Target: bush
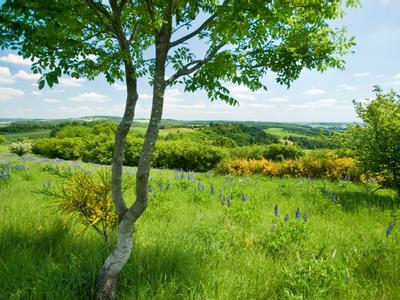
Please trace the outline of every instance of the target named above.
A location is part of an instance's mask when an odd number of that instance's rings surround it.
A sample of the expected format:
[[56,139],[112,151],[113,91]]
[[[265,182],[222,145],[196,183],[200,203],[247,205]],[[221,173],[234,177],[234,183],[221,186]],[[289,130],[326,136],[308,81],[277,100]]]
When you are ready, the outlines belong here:
[[54,193],[53,196],[57,199],[56,203],[64,213],[69,214],[76,215],[81,223],[92,228],[101,236],[105,243],[109,246],[109,239],[113,231],[117,224],[118,219],[111,196],[111,174],[109,170],[105,169],[98,172],[96,176],[90,175],[86,173],[78,173],[69,177],[68,181],[63,185],[61,190]]
[[245,175],[258,174],[266,176],[280,176],[303,177],[310,176],[314,178],[326,178],[336,180],[344,179],[360,181],[361,173],[354,159],[350,158],[334,158],[322,160],[318,160],[306,158],[306,159],[289,160],[282,162],[274,162],[266,160],[246,160],[224,161],[219,164],[214,170],[217,174],[224,174]]
[[9,147],[10,152],[11,152],[18,155],[18,156],[22,156],[30,152],[32,148],[32,144],[22,141],[18,141],[10,144]]
[[223,149],[218,147],[200,144],[200,143],[177,141],[159,141],[156,146],[156,147],[153,159],[153,167],[161,168],[180,169],[188,169],[194,171],[204,172],[212,169],[223,159],[227,156],[227,152]]
[[281,161],[287,159],[295,159],[300,157],[304,155],[304,151],[298,147],[279,144],[271,144],[273,145],[263,146],[256,145],[254,146],[249,146],[233,148],[230,151],[232,159],[236,159],[257,160],[266,159],[276,161]]
[[1,135],[0,136],[0,144],[1,144],[5,141],[5,137]]
[[51,158],[60,158],[64,159],[71,160],[77,159],[81,157],[82,149],[83,144],[81,139],[77,138],[66,138],[62,139],[54,138],[47,138],[45,139],[41,139],[35,140],[32,150],[33,153],[36,154]]

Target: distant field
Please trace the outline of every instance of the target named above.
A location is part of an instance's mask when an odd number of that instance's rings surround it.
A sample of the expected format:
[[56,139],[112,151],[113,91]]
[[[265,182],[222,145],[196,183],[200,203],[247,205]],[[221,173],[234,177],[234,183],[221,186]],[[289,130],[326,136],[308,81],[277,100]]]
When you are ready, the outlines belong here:
[[302,137],[306,137],[307,135],[290,132],[282,128],[269,128],[265,130],[268,133],[274,135],[279,136],[279,137],[284,139],[290,136]]
[[19,138],[28,138],[32,139],[36,138],[47,137],[49,136],[51,130],[47,129],[43,129],[45,130],[39,130],[30,132],[12,133],[1,133],[1,135],[5,136],[7,141],[13,141]]

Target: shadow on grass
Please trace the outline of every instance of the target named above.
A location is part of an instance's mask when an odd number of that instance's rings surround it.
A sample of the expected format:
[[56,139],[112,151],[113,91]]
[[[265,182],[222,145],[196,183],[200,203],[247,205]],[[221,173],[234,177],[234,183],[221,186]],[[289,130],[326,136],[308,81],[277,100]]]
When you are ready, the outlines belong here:
[[11,298],[24,299],[90,299],[92,294],[93,279],[102,259],[101,255],[86,257],[92,251],[101,247],[101,243],[89,242],[82,239],[73,237],[61,222],[56,222],[45,228],[31,228],[31,230],[20,230],[16,227],[4,228],[0,229],[0,272],[1,276],[0,285],[0,299],[7,299]]
[[389,195],[384,195],[376,193],[373,194],[368,192],[354,191],[345,191],[338,193],[339,202],[345,211],[354,211],[358,209],[366,207],[369,208],[378,208],[384,210],[389,209],[400,208],[400,198]]
[[[0,285],[0,299],[16,298],[21,299],[92,299],[96,275],[108,254],[101,240],[92,240],[75,236],[65,229],[62,223],[56,222],[46,230],[32,227],[31,232],[19,231],[13,227],[0,229],[0,272],[1,276]],[[201,260],[192,251],[179,248],[179,242],[175,246],[172,242],[167,247],[160,241],[145,247],[139,244],[134,246],[132,256],[121,275],[117,290],[125,295],[146,295],[150,296],[158,293],[168,287],[170,293],[188,293],[184,288],[197,282],[197,271],[191,262]]]
[[126,297],[135,299],[142,298],[153,299],[157,298],[168,299],[184,299],[189,296],[194,286],[200,286],[199,281],[201,281],[201,256],[193,250],[178,242],[174,243],[164,244],[161,239],[158,245],[143,247],[140,245],[135,245],[132,255],[120,279],[119,293]]

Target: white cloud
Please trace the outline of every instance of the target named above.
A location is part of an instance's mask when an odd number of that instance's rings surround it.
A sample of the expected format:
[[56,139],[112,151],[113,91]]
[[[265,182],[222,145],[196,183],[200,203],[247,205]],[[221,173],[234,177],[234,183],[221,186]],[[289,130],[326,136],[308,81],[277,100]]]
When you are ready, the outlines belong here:
[[42,92],[34,91],[32,91],[32,95],[37,96],[42,96],[43,95]]
[[325,94],[326,92],[325,90],[313,87],[312,88],[307,90],[302,93],[305,95],[312,96]]
[[338,86],[337,84],[338,88],[343,89],[348,91],[353,90],[357,90],[357,87],[355,86],[348,85],[344,83],[342,84],[338,84]]
[[251,91],[248,87],[236,85],[234,86],[232,86],[228,87],[229,90],[233,98],[234,98],[239,101],[244,101],[248,100],[252,101],[256,100],[256,97],[254,95],[255,93]]
[[57,110],[64,112],[72,113],[78,111],[90,111],[91,109],[87,106],[72,107],[60,106],[56,108],[58,109]]
[[0,67],[0,84],[14,84],[15,82],[15,80],[12,75],[9,69],[10,68],[4,67]]
[[62,100],[53,98],[47,98],[43,99],[44,102],[51,103],[58,103],[62,102]]
[[15,75],[15,77],[20,79],[27,80],[36,80],[40,79],[41,75],[39,74],[28,73],[22,70],[19,70]]
[[269,102],[277,103],[281,103],[288,102],[289,100],[288,96],[283,96],[281,97],[274,97],[269,99]]
[[32,63],[29,59],[25,59],[18,55],[13,54],[9,54],[6,56],[2,56],[0,57],[0,61],[6,62],[9,63],[25,65],[31,65]]
[[[165,92],[165,102],[168,104],[174,104],[179,103],[184,101],[182,97],[180,96],[182,95],[180,91],[177,89],[170,89]],[[153,98],[150,95],[149,99]]]
[[399,73],[395,75],[394,74],[393,79],[397,80],[398,78],[400,81],[400,73]]
[[7,101],[14,98],[21,97],[24,95],[24,92],[20,90],[12,88],[6,88],[0,87],[0,101]]
[[310,110],[317,109],[332,108],[336,106],[338,102],[336,99],[332,98],[327,98],[329,99],[323,99],[316,101],[307,102],[302,104],[292,104],[288,106],[289,111],[290,110],[293,110],[310,109]]
[[148,94],[144,93],[143,94],[139,94],[139,99],[149,100],[152,99],[152,96]]
[[243,105],[242,106],[242,107],[252,109],[270,109],[275,108],[275,105],[266,103],[251,103]]
[[357,77],[366,77],[372,75],[370,72],[365,72],[363,73],[355,73],[354,76]]
[[125,90],[126,88],[126,86],[120,83],[115,83],[111,86],[114,88],[118,90]]
[[81,79],[71,78],[61,78],[60,80],[60,84],[65,86],[72,87],[79,87],[83,85],[81,83],[85,81],[84,79],[80,78]]
[[103,103],[107,101],[109,99],[107,95],[104,95],[93,92],[89,92],[87,93],[81,93],[76,96],[69,98],[69,100],[77,102],[88,102]]

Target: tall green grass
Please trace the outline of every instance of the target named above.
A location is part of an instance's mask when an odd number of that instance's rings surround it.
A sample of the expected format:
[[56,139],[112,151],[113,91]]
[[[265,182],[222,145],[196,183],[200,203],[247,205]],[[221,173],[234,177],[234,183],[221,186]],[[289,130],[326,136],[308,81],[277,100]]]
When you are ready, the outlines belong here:
[[[362,186],[347,182],[310,181],[306,179],[282,179],[259,177],[226,177],[209,174],[195,174],[197,180],[179,179],[180,175],[168,170],[153,170],[151,176],[152,191],[148,209],[136,225],[134,239],[134,251],[120,278],[118,292],[121,299],[398,299],[400,292],[400,224],[396,224],[391,235],[386,237],[385,231],[389,223],[399,217],[399,201],[389,190],[372,194]],[[63,171],[69,165],[74,172],[84,169],[94,172],[98,166],[68,162],[42,161],[38,158],[32,161],[1,155],[0,162],[11,160],[13,164],[23,164],[27,170],[12,170],[12,179],[0,182],[0,299],[90,299],[96,275],[107,254],[105,246],[96,234],[80,225],[57,209],[51,199],[43,194],[43,181],[51,183],[51,190],[64,181],[55,167]],[[131,203],[134,199],[134,168],[124,170],[124,179],[133,183],[124,196]],[[230,200],[231,207],[219,202],[219,189]],[[338,193],[337,203],[326,196],[326,190]],[[301,213],[301,219],[294,218],[297,207]],[[275,205],[278,205],[279,217],[274,216]],[[211,195],[210,184],[215,186],[215,195]],[[198,181],[205,186],[204,190],[198,190]],[[290,219],[287,223],[282,219],[286,213]],[[159,182],[163,182],[163,191],[159,191]],[[242,193],[247,196],[246,202],[242,202]],[[302,220],[305,213],[308,217],[307,221]]]

